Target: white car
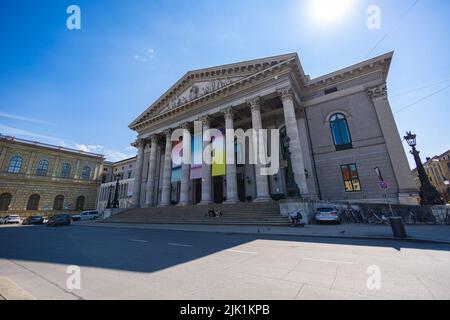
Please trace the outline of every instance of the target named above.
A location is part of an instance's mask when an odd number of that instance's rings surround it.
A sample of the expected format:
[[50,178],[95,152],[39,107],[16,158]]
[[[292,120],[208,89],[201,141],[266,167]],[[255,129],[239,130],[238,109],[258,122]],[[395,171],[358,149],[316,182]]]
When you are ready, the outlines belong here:
[[98,220],[100,216],[100,215],[98,211],[85,211],[78,215],[73,215],[72,218],[73,221],[87,221]]
[[324,223],[331,223],[331,222],[340,224],[342,221],[339,209],[335,206],[325,206],[323,207],[318,207],[315,219],[316,217],[316,222],[317,224]]
[[21,220],[19,215],[8,215],[8,216],[1,218],[0,219],[0,224],[20,224]]

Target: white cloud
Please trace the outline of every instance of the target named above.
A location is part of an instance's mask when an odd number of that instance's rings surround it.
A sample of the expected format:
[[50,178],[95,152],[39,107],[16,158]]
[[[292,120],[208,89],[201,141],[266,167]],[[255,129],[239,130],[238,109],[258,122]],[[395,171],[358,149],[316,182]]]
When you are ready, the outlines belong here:
[[2,112],[0,112],[0,117],[5,118],[16,120],[29,122],[46,125],[51,125],[53,126],[54,124],[44,121],[32,118],[25,117],[8,113]]
[[136,61],[141,62],[147,62],[155,57],[156,52],[155,49],[151,48],[148,48],[145,53],[141,55],[139,54],[135,55],[134,58]]
[[98,145],[94,145],[76,144],[76,149],[85,152],[95,153],[104,155],[107,160],[110,161],[115,162],[130,158],[134,156],[135,156],[135,152],[131,152],[134,151],[127,148],[124,150],[128,151],[132,151],[130,152],[124,152],[116,150],[109,149],[104,147],[105,146]]
[[45,140],[45,142],[59,145],[60,146],[65,146],[65,143],[63,139],[55,137],[45,135],[25,130],[17,128],[1,125],[0,126],[0,134],[12,136],[25,139],[30,139],[30,137],[33,141],[40,140]]
[[81,151],[86,152],[94,153],[104,155],[108,161],[116,162],[136,156],[136,149],[132,147],[127,147],[122,151],[110,149],[105,147],[101,145],[89,145],[77,143],[61,138],[54,137],[8,126],[0,125],[0,134],[40,142],[73,149]]

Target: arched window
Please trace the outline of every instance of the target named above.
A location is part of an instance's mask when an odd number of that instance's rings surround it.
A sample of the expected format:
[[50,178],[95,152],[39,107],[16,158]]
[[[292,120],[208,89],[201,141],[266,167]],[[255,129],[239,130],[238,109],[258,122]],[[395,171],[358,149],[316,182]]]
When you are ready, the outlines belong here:
[[12,199],[12,195],[8,193],[4,193],[0,195],[0,211],[8,211],[9,209],[10,204]]
[[71,166],[68,162],[64,163],[61,170],[61,175],[59,175],[63,178],[70,178],[71,172]]
[[64,197],[63,195],[59,195],[54,199],[53,210],[56,211],[63,210],[64,202]]
[[81,179],[84,180],[89,180],[90,178],[90,171],[91,173],[90,167],[86,166],[85,166],[82,171]]
[[38,165],[36,172],[36,175],[42,177],[47,176],[47,174],[49,166],[49,161],[45,160],[41,160]]
[[85,202],[85,198],[84,196],[80,196],[77,198],[76,205],[76,211],[83,211],[84,209]]
[[35,195],[31,195],[29,198],[27,206],[27,211],[37,211],[39,207],[40,197],[38,194],[33,194]]
[[20,156],[16,155],[11,158],[8,169],[8,173],[18,174],[22,171],[21,170],[23,163],[23,158]]
[[336,113],[330,117],[330,125],[334,141],[335,146],[337,151],[349,149],[353,148],[351,137],[346,116],[341,113]]

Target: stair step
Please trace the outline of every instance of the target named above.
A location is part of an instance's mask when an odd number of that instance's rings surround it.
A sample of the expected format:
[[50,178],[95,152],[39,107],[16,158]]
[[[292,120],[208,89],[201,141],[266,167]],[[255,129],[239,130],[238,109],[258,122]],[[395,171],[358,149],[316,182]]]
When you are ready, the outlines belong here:
[[[190,224],[213,225],[236,225],[259,226],[285,226],[289,225],[287,218],[280,215],[279,203],[274,202],[267,203],[242,203],[226,205],[197,206],[137,209],[131,209],[108,219],[104,222],[125,223],[169,224]],[[219,218],[210,218],[205,215],[210,207],[220,211],[223,215]]]

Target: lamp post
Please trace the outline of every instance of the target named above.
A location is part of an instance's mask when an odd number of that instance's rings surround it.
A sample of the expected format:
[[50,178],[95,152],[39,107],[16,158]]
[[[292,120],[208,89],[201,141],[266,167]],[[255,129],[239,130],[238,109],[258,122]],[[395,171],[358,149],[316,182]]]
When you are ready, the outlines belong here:
[[[281,135],[282,136],[281,141],[283,159],[287,160],[286,177],[286,182],[287,196],[290,198],[300,198],[300,191],[297,184],[295,180],[295,176],[293,171],[290,147],[290,139],[284,130]],[[306,175],[306,170],[305,173]]]
[[416,135],[411,132],[407,132],[406,136],[404,138],[408,144],[412,149],[411,153],[414,157],[416,164],[419,177],[421,185],[420,189],[421,205],[442,205],[444,204],[440,194],[436,189],[430,182],[426,173],[425,169],[423,165],[420,156],[420,152],[416,148],[417,142]]
[[119,190],[120,184],[121,174],[117,174],[116,177],[116,185],[115,189],[114,198],[112,205],[112,208],[116,209],[119,208],[120,205],[119,200]]
[[106,209],[111,209],[111,203],[112,191],[114,188],[113,184],[112,186],[111,184],[108,188],[109,193],[107,205]]

